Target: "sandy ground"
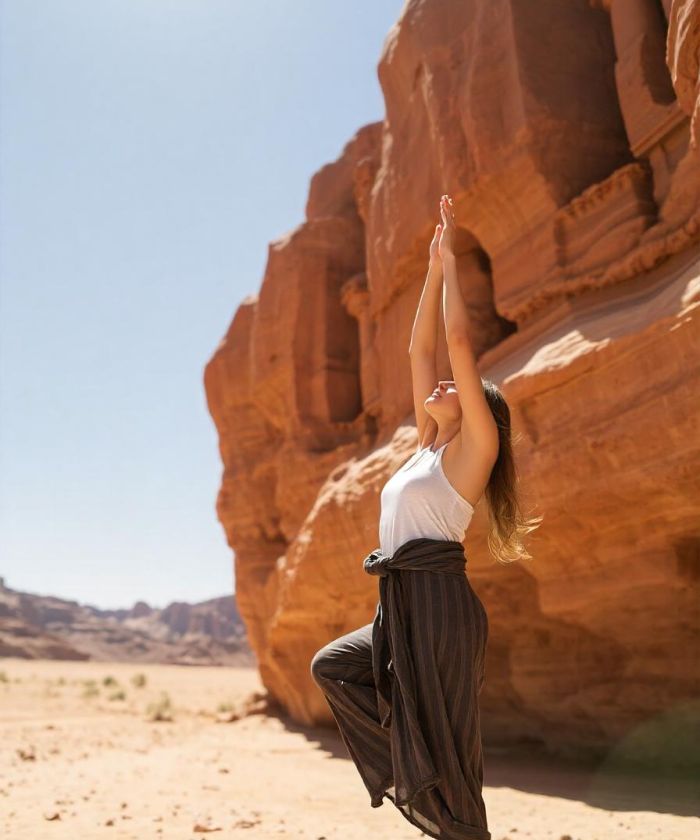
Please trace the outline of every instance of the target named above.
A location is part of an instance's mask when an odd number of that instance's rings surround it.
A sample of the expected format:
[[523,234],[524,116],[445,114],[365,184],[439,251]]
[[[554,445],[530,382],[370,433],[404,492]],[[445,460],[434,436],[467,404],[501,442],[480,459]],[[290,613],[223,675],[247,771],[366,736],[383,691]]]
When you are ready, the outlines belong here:
[[[390,801],[371,810],[368,795],[335,730],[308,728],[260,714],[225,723],[216,720],[220,706],[235,705],[261,687],[256,671],[247,669],[1,659],[0,668],[0,835],[9,840],[116,838],[303,838],[311,840],[404,840],[426,836],[406,821]],[[700,837],[697,785],[615,778],[555,762],[486,754],[484,795],[493,840],[528,838],[544,840],[681,840]],[[172,703],[172,721],[149,721],[148,706],[160,699],[165,691]],[[135,674],[146,675],[143,687],[131,683]]]

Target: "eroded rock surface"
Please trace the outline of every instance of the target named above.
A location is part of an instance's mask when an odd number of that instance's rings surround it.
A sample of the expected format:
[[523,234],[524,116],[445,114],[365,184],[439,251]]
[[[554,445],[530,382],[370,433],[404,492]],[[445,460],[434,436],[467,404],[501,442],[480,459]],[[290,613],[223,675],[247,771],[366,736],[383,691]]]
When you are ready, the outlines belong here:
[[[485,744],[535,740],[554,750],[600,753],[686,708],[696,685],[700,564],[699,461],[700,145],[698,140],[700,16],[699,0],[595,0],[569,3],[516,0],[410,0],[386,39],[378,66],[387,119],[360,129],[338,157],[312,178],[305,221],[272,244],[260,292],[244,301],[204,371],[207,399],[218,430],[224,471],[216,509],[235,555],[237,599],[268,690],[301,722],[331,721],[330,710],[308,673],[310,657],[324,643],[373,619],[377,582],[362,572],[362,558],[378,544],[379,490],[416,444],[407,349],[441,193],[451,193],[459,225],[458,266],[482,376],[495,380],[512,406],[522,495],[529,510],[545,517],[529,544],[533,562],[499,566],[486,550],[486,511],[479,505],[467,535],[468,574],[491,616],[482,723]],[[444,340],[439,347],[439,377],[451,374]]]

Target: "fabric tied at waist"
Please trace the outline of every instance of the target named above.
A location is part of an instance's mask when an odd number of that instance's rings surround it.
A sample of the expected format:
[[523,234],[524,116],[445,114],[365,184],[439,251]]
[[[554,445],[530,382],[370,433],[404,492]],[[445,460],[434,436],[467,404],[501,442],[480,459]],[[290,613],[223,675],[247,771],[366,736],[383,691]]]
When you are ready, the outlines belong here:
[[363,561],[364,570],[369,574],[386,577],[393,571],[406,569],[460,575],[464,574],[466,563],[466,556],[462,542],[424,538],[415,538],[403,544],[390,556],[383,554],[379,548],[372,551]]
[[464,576],[466,559],[463,543],[456,541],[426,538],[416,538],[404,543],[390,557],[377,548],[363,560],[363,570],[369,574],[379,576],[379,600],[372,630],[373,674],[376,687],[379,716],[382,728],[397,730],[391,735],[395,767],[413,767],[423,781],[419,789],[426,789],[437,783],[439,778],[423,734],[417,700],[416,669],[408,627],[410,605],[402,601],[399,573],[417,571]]

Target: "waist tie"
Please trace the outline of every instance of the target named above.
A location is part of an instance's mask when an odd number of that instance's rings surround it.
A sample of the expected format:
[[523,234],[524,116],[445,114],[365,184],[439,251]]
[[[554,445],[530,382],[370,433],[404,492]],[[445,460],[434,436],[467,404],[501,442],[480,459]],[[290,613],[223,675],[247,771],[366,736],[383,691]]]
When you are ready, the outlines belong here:
[[379,600],[372,630],[373,668],[381,727],[388,729],[398,715],[397,723],[411,732],[417,766],[423,761],[430,768],[432,762],[421,733],[416,700],[416,673],[406,621],[408,605],[402,601],[402,593],[398,581],[398,573],[406,571],[427,571],[439,574],[464,576],[466,559],[463,543],[457,541],[426,538],[415,538],[404,543],[389,557],[378,548],[372,551],[363,561],[364,572],[379,576]]

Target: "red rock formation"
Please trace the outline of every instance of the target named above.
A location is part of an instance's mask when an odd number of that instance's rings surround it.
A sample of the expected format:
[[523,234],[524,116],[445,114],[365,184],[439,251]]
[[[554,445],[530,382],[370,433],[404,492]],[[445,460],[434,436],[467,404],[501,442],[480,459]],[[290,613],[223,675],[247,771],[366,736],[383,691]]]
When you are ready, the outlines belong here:
[[[309,659],[321,644],[372,619],[378,592],[360,562],[377,544],[378,490],[416,444],[407,349],[441,193],[451,193],[460,230],[457,261],[482,375],[499,383],[513,411],[524,505],[545,518],[529,545],[534,562],[501,567],[486,553],[486,512],[479,504],[466,540],[469,576],[490,614],[490,644],[482,717],[485,743],[537,740],[552,749],[601,753],[690,700],[697,669],[699,553],[698,314],[700,287],[699,0],[596,0],[573,2],[510,0],[409,0],[386,40],[379,65],[387,119],[359,130],[336,161],[313,177],[304,223],[272,244],[260,294],[243,302],[205,371],[206,394],[219,434],[224,472],[216,509],[235,554],[237,599],[268,690],[299,721],[332,720],[327,705],[310,678]],[[439,347],[439,376],[450,376],[444,340]]]

